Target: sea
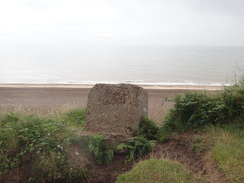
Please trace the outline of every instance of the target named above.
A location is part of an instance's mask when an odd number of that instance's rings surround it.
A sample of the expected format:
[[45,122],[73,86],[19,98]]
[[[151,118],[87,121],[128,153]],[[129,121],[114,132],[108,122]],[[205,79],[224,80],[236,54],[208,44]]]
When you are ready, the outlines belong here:
[[91,45],[69,44],[0,44],[0,84],[84,84],[107,83],[129,83],[149,85],[210,85],[214,86],[229,85],[236,81],[240,75],[243,75],[244,69],[244,47],[212,46],[167,46],[145,45],[134,45],[124,46],[114,45]]

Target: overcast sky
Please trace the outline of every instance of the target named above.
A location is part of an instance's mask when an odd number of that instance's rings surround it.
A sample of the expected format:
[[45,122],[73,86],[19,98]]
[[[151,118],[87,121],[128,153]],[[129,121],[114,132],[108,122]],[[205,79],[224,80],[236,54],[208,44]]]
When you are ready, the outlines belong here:
[[27,43],[48,44],[57,43],[78,44],[121,45],[213,45],[236,46],[244,46],[244,0],[0,0],[0,44],[12,44]]

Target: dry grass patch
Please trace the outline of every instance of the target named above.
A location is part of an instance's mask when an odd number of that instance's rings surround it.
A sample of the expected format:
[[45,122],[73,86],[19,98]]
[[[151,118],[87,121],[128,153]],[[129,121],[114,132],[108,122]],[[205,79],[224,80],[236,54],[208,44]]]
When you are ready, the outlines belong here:
[[234,183],[240,183],[244,182],[244,158],[243,154],[244,150],[244,136],[243,125],[238,125],[232,124],[234,125],[230,125],[223,127],[211,127],[209,131],[212,137],[213,143],[213,147],[211,151],[211,153],[221,170],[223,170],[230,181]]

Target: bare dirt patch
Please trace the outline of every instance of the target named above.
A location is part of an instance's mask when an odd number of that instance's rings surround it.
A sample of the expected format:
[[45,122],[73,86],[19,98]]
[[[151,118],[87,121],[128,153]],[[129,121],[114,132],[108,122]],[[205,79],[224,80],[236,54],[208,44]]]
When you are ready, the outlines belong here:
[[32,168],[34,164],[35,163],[31,160],[28,160],[24,162],[21,162],[21,166],[19,168],[15,168],[11,170],[5,175],[0,175],[0,183],[24,183],[31,182],[30,176],[31,178],[33,171],[32,173]]
[[[173,137],[172,137],[165,142],[157,145],[150,154],[146,156],[145,159],[148,159],[152,157],[161,158],[166,158],[177,161],[185,165],[187,169],[191,170],[197,175],[203,176],[206,181],[212,183],[227,183],[229,182],[224,173],[220,171],[213,159],[209,153],[209,149],[206,149],[202,154],[192,148],[193,141],[195,136],[205,135],[203,134],[187,133]],[[86,177],[85,177],[77,182],[81,181],[87,183],[112,183],[116,182],[118,176],[123,173],[127,171],[131,170],[135,162],[126,163],[126,154],[115,154],[113,161],[109,165],[105,164],[101,165],[97,164],[86,149],[78,145],[72,145],[66,150],[68,153],[70,158],[70,162],[76,167],[84,168],[87,172]],[[33,163],[29,162],[25,162],[21,168],[15,169],[9,172],[8,176],[5,177],[5,179],[1,179],[4,183],[21,182],[29,182],[29,178],[31,175],[31,171]]]
[[86,175],[82,181],[82,182],[87,183],[109,183],[116,182],[118,176],[123,173],[131,169],[132,167],[132,163],[126,163],[126,156],[125,154],[115,155],[111,163],[109,164],[103,164],[101,165],[97,164],[91,156],[87,149],[78,145],[71,145],[66,151],[69,155],[69,163],[71,163],[74,167],[75,168],[80,168],[84,170]]
[[116,155],[111,163],[112,164],[106,165],[107,164],[102,165],[94,164],[90,170],[89,171],[89,177],[86,178],[85,182],[90,183],[111,183],[116,182],[118,176],[123,173],[132,169],[132,164],[134,163],[127,163],[125,162],[126,158],[125,155]]
[[[153,157],[160,158],[166,158],[172,160],[177,161],[185,165],[187,169],[191,170],[193,172],[197,175],[203,176],[206,181],[212,183],[227,183],[229,182],[224,173],[220,170],[215,162],[211,156],[209,152],[210,148],[208,140],[206,146],[206,148],[203,153],[193,148],[194,141],[194,137],[199,136],[204,137],[202,138],[207,139],[206,134],[188,133],[169,138],[166,142],[158,144],[153,150],[152,152],[147,155],[144,159],[148,159]],[[99,165],[95,162],[91,160],[89,164],[89,173],[84,182],[95,183],[111,183],[116,182],[118,176],[123,173],[132,169],[133,165],[137,162],[126,163],[126,154],[115,155],[115,156],[111,164],[107,165]]]
[[161,158],[168,158],[168,159],[177,161],[183,164],[190,170],[199,175],[203,176],[207,182],[214,183],[227,183],[229,182],[224,173],[219,170],[216,163],[215,163],[213,159],[210,155],[208,148],[204,153],[200,153],[193,149],[192,144],[193,146],[193,140],[195,135],[199,135],[200,134],[191,133],[187,133],[168,139],[166,143],[159,144],[155,147],[153,151],[146,157],[148,158],[152,157]]

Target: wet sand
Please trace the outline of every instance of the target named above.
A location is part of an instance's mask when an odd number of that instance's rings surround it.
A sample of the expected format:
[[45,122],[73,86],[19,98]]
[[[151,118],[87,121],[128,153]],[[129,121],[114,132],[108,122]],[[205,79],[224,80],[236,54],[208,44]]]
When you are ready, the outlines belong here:
[[[0,111],[1,113],[5,112],[9,110],[15,110],[30,114],[37,114],[42,116],[50,114],[60,110],[69,110],[75,108],[82,107],[86,106],[88,94],[92,86],[93,85],[30,85],[4,84],[0,84]],[[141,86],[148,91],[149,109],[149,117],[157,122],[161,122],[163,117],[167,112],[169,108],[173,105],[171,102],[162,105],[163,100],[165,97],[170,98],[177,94],[182,94],[188,91],[206,90],[211,91],[215,91],[221,89],[221,87],[201,86],[150,86]]]

